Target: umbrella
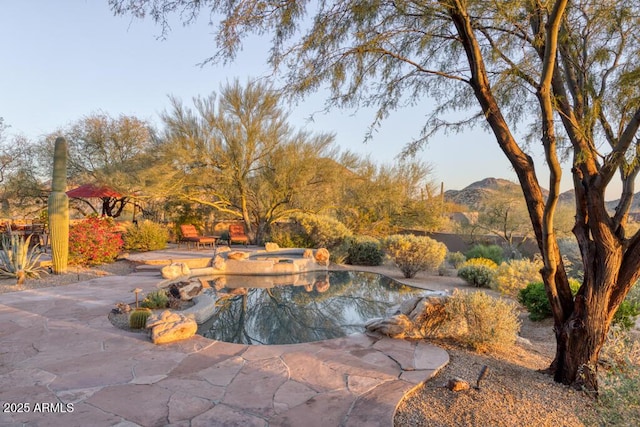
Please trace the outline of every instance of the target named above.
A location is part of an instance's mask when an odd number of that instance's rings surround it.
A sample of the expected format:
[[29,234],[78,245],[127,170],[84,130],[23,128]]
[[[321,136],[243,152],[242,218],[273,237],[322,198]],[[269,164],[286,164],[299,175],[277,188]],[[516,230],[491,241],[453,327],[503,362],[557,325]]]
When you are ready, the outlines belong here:
[[[110,187],[104,186],[98,186],[91,184],[86,184],[66,192],[67,196],[73,198],[80,199],[99,198],[102,202],[102,215],[106,215],[115,217],[119,215],[127,201],[125,197]],[[118,203],[120,204],[120,208],[114,213],[112,212]],[[97,211],[90,202],[85,200],[85,202],[89,204],[96,213]]]
[[66,192],[67,196],[73,198],[119,198],[123,196],[116,191],[109,187],[105,186],[98,186],[91,184],[85,184],[73,189]]

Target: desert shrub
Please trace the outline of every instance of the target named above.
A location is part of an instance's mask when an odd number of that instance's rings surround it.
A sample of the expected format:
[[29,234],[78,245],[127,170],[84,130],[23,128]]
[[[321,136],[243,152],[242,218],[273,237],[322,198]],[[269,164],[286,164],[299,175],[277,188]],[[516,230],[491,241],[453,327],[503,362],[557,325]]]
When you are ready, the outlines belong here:
[[466,260],[466,256],[462,253],[458,251],[457,252],[453,252],[448,254],[447,258],[447,262],[454,268],[458,269]]
[[[529,312],[529,318],[534,321],[539,321],[552,316],[551,306],[547,296],[543,281],[536,281],[528,284],[525,288],[521,289],[518,293],[517,299]],[[580,287],[580,283],[574,279],[570,279],[569,282],[572,293],[574,296]]]
[[497,265],[501,264],[504,258],[504,251],[502,247],[498,245],[492,244],[494,245],[476,244],[471,248],[467,251],[466,256],[467,260],[474,258],[483,258],[490,259],[496,263]]
[[494,298],[482,292],[465,292],[458,290],[454,290],[453,294],[448,298],[445,307],[447,314],[446,330],[448,335],[461,343],[469,346],[476,351],[501,351],[508,350],[515,343],[520,327],[517,305],[500,298]]
[[384,252],[381,244],[379,240],[375,238],[367,236],[357,236],[348,240],[349,245],[348,246],[346,262],[349,264],[354,265],[377,266],[382,264],[384,257]]
[[121,236],[121,232],[114,222],[112,218],[89,217],[70,226],[69,233],[69,264],[76,265],[97,265],[115,261],[123,246],[123,241]]
[[418,271],[435,270],[442,264],[446,255],[446,246],[442,243],[436,241],[426,236],[404,235],[392,235],[382,241],[382,245],[387,255],[392,259],[395,264],[402,272],[405,278],[413,278]]
[[636,318],[640,313],[640,304],[639,304],[628,299],[625,299],[620,305],[616,311],[612,323],[615,325],[619,325],[623,330],[628,330],[634,327]]
[[[267,241],[269,241],[278,244],[279,247],[284,248],[304,248],[308,247],[307,243],[302,241],[301,236],[295,234],[288,228],[284,228],[274,227],[270,232]],[[227,231],[226,238],[230,237]],[[226,240],[224,237],[221,239]]]
[[351,231],[343,224],[337,220],[331,217],[321,215],[307,214],[297,214],[294,218],[296,222],[295,233],[290,236],[296,247],[311,248],[326,248],[330,250],[339,245],[348,237],[352,235]]
[[482,258],[471,258],[464,262],[458,270],[457,275],[470,284],[476,287],[490,287],[493,282],[496,273],[497,267],[496,263],[490,259]]
[[166,291],[162,289],[150,292],[145,296],[145,298],[140,302],[141,307],[152,309],[156,309],[167,308],[169,304],[169,299],[168,295]]
[[532,282],[540,281],[540,270],[543,266],[541,260],[531,261],[527,259],[522,259],[518,260],[512,260],[504,262],[497,267],[491,287],[502,294],[513,297],[517,297],[518,292]]
[[629,333],[621,328],[614,326],[610,331],[607,339],[600,353],[601,366],[605,369],[599,369],[599,393],[595,408],[598,415],[598,420],[591,420],[590,424],[603,426],[612,425],[638,425],[638,408],[640,404],[640,395],[637,388],[640,381],[640,342],[630,337]]
[[125,250],[136,251],[140,252],[157,250],[166,248],[169,237],[169,233],[166,227],[160,224],[145,220],[137,224],[132,224],[127,227],[123,237]]

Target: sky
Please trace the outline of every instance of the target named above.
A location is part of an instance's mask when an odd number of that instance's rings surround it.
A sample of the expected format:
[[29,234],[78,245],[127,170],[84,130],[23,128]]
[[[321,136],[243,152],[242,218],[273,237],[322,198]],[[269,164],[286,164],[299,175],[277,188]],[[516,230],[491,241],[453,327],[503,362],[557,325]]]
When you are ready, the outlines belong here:
[[[241,81],[269,75],[269,68],[265,61],[268,45],[255,38],[248,43],[233,64],[199,66],[201,62],[216,51],[211,28],[204,24],[185,27],[176,24],[165,40],[159,38],[161,29],[149,19],[143,20],[114,16],[105,0],[40,0],[18,1],[1,0],[0,31],[2,65],[0,69],[0,116],[9,127],[7,137],[21,135],[34,140],[98,111],[117,117],[122,114],[136,116],[160,127],[159,114],[169,108],[169,96],[176,96],[190,106],[193,97],[206,96],[219,90],[222,85],[237,78]],[[334,133],[336,144],[342,149],[366,155],[379,164],[391,164],[407,142],[417,137],[432,104],[428,99],[414,108],[406,108],[391,115],[371,139],[363,142],[373,117],[373,110],[332,110],[327,114],[315,114],[311,122],[309,116],[322,109],[325,97],[320,92],[289,108],[289,123],[295,128],[313,132]],[[479,128],[462,134],[437,135],[417,156],[432,167],[434,183],[444,183],[445,190],[462,188],[486,177],[502,178],[517,182],[515,174],[491,135]],[[562,191],[570,189],[568,175],[563,181]]]

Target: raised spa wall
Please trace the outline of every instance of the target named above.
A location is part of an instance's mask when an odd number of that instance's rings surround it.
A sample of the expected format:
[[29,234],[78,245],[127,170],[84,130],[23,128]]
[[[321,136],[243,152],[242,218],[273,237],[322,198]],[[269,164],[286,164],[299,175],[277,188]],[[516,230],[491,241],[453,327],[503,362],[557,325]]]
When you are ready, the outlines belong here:
[[329,263],[329,252],[325,249],[280,249],[278,250],[258,250],[250,252],[238,251],[230,251],[221,253],[215,256],[208,267],[190,268],[184,263],[177,262],[163,268],[162,275],[165,280],[158,284],[158,287],[164,287],[176,280],[184,280],[193,277],[227,275],[254,275],[258,276],[273,275],[273,276],[299,274],[308,272],[327,271]]

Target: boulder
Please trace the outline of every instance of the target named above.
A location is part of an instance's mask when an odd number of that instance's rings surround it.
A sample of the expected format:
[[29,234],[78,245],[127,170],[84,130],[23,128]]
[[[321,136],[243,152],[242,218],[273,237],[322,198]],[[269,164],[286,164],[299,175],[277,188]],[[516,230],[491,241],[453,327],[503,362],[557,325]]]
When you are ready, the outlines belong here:
[[119,313],[129,313],[131,310],[131,308],[129,304],[123,302],[119,302],[117,303],[116,304],[116,312]]
[[146,328],[151,330],[151,338],[154,344],[164,344],[186,339],[194,336],[197,330],[197,323],[193,319],[180,314],[166,310],[159,314],[152,315],[147,319]]
[[313,258],[313,250],[311,249],[305,249],[303,253],[303,258]]
[[227,255],[227,259],[232,260],[243,260],[248,258],[250,254],[247,252],[237,251],[233,251],[235,252],[229,252]]
[[172,264],[165,266],[161,269],[161,274],[164,279],[173,279],[177,278],[181,276],[186,276],[191,274],[191,271],[188,265],[184,263],[172,263]]
[[323,265],[329,265],[329,261],[330,255],[329,251],[325,248],[321,248],[316,251],[315,255],[315,259],[318,264]]
[[456,392],[468,390],[470,389],[470,384],[466,381],[460,378],[456,377],[449,380],[447,384],[447,388],[452,391]]
[[220,256],[216,256],[212,262],[213,266],[216,270],[224,271],[226,267],[226,259]]
[[365,329],[369,331],[377,333],[394,338],[399,338],[412,337],[414,329],[414,324],[409,318],[409,317],[403,314],[399,314],[383,319],[375,319],[370,321],[365,324]]
[[279,250],[280,248],[278,244],[273,242],[266,242],[265,245],[265,249],[267,252],[271,252]]
[[184,301],[188,301],[192,299],[201,293],[203,289],[203,283],[199,280],[194,280],[186,282],[181,282],[174,284],[170,285],[169,291],[173,297],[178,298]]

